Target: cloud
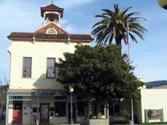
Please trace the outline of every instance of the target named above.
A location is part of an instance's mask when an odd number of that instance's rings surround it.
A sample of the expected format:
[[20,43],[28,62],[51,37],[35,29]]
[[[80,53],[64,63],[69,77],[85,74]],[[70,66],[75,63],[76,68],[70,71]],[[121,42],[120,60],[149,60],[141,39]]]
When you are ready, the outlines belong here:
[[63,0],[61,1],[60,2],[60,6],[61,4],[64,8],[69,9],[74,8],[74,7],[83,5],[94,2],[96,0],[70,0],[70,3],[69,0]]
[[88,28],[79,28],[75,25],[69,24],[70,23],[63,25],[63,29],[69,33],[73,34],[77,33],[76,34],[80,33],[78,34],[86,34],[90,32]]
[[69,33],[74,34],[89,34],[90,32],[90,28],[84,26],[80,26],[80,28],[78,28],[78,25],[68,23],[62,26],[64,30],[65,30]]
[[35,25],[40,25],[42,23],[42,19],[40,18],[39,9],[40,8],[35,7],[35,6],[32,2],[16,0],[12,0],[14,1],[10,1],[10,3],[6,1],[2,2],[2,4],[0,4],[0,11],[5,13],[1,13],[1,17],[0,22],[2,24],[1,27],[3,30],[3,32],[9,32],[7,33],[14,31],[34,31],[37,26]]

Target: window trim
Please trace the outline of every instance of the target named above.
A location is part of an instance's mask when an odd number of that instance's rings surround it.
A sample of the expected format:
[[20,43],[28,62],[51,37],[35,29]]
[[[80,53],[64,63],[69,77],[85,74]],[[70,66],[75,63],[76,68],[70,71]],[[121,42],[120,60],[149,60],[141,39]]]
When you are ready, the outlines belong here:
[[[56,66],[55,68],[56,58],[54,57],[47,57],[46,64],[46,78],[49,79],[56,79]],[[54,70],[55,72],[54,77],[48,77],[48,59],[54,59]]]
[[[22,60],[22,78],[26,79],[27,77],[27,79],[32,77],[32,57],[23,57]],[[25,76],[24,75],[24,67],[25,69],[24,64],[24,59],[26,58],[30,58],[31,59],[30,68],[30,76],[29,77]]]

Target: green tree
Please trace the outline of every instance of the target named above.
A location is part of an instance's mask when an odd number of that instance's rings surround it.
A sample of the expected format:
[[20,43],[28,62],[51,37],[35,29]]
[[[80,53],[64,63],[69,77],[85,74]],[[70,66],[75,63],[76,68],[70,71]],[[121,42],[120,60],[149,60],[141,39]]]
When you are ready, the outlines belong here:
[[139,97],[139,95],[138,88],[144,84],[138,80],[133,73],[133,67],[128,63],[126,55],[121,56],[120,51],[120,47],[115,45],[112,45],[107,47],[101,46],[92,47],[88,46],[76,46],[76,50],[73,54],[69,53],[65,53],[64,55],[65,59],[59,59],[59,63],[56,64],[58,68],[58,73],[57,80],[64,85],[64,87],[68,90],[69,86],[73,86],[75,91],[74,91],[76,95],[79,95],[84,97],[88,99],[95,99],[95,100],[97,104],[97,114],[95,115],[98,115],[100,111],[100,105],[103,104],[108,104],[109,100],[113,99],[124,98],[129,97],[127,96]]
[[[114,10],[104,9],[102,14],[100,15],[95,16],[102,19],[96,23],[93,27],[92,35],[94,36],[97,44],[104,45],[110,45],[114,43],[115,41],[115,44],[121,47],[122,43],[123,40],[125,44],[129,44],[129,38],[133,41],[137,43],[137,37],[141,38],[142,40],[144,39],[144,35],[146,31],[142,24],[143,18],[141,18],[137,12],[132,12],[130,7],[124,9],[120,9],[120,8],[117,3],[115,6],[114,4]],[[127,93],[126,97],[131,98],[131,103],[136,95],[139,95],[139,92],[136,88],[136,91],[132,93],[131,94],[131,90],[135,90],[133,88],[137,87],[135,86],[137,85],[133,84],[133,80],[131,81],[129,77],[133,77],[133,74],[132,76],[128,76],[128,78],[125,77],[124,79],[129,85],[125,87],[127,92]],[[133,105],[131,105],[131,109],[133,109]]]
[[118,4],[114,5],[114,10],[104,9],[103,8],[103,13],[100,15],[95,16],[102,19],[96,23],[93,27],[92,35],[94,36],[97,43],[98,44],[104,45],[108,45],[112,44],[115,39],[115,45],[119,45],[121,46],[123,40],[126,43],[124,44],[128,44],[128,35],[133,41],[137,42],[137,36],[142,39],[144,38],[144,34],[146,31],[146,29],[142,26],[141,22],[143,21],[143,18],[139,17],[139,14],[136,12],[132,12],[130,11],[131,7],[126,8],[122,10],[119,7]]

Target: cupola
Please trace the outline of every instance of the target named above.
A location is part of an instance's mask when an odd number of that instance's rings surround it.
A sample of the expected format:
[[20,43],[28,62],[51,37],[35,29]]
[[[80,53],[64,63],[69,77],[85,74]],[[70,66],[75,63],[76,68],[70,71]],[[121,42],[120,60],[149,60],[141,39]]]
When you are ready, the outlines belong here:
[[59,26],[60,26],[60,21],[63,16],[64,9],[57,6],[52,3],[51,4],[45,7],[41,7],[41,15],[43,18],[44,19],[43,24],[44,26],[50,23],[53,23]]

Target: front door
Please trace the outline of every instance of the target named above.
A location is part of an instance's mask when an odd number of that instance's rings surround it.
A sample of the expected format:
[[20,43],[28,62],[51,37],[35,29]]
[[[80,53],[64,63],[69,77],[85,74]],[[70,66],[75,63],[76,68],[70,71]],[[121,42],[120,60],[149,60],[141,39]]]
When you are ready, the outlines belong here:
[[[76,107],[77,109],[76,103],[73,103],[72,106],[72,122],[75,123],[76,123]],[[70,124],[71,122],[71,103],[69,103],[68,106],[68,120]]]
[[22,122],[22,102],[13,102],[13,123],[16,124],[21,124]]
[[49,124],[49,104],[41,104],[40,107],[40,123],[45,125],[48,124]]

